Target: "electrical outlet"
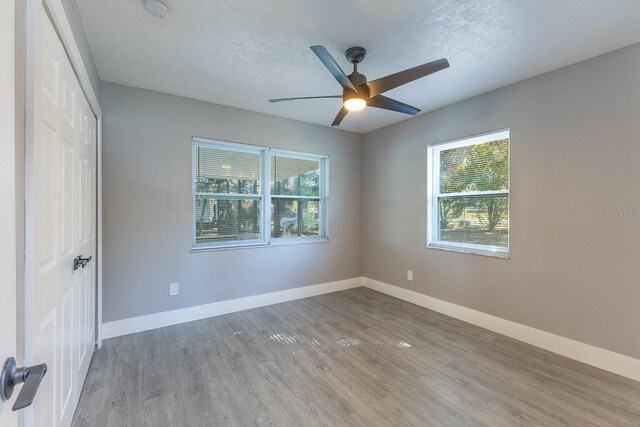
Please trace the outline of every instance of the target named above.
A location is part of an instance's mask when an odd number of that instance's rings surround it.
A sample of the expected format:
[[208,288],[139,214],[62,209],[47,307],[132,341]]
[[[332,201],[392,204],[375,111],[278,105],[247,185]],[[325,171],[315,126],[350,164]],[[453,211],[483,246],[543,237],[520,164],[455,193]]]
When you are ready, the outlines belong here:
[[413,279],[413,271],[411,270],[407,270],[407,280],[412,281]]
[[170,296],[174,296],[179,294],[179,283],[175,282],[169,284],[169,294]]

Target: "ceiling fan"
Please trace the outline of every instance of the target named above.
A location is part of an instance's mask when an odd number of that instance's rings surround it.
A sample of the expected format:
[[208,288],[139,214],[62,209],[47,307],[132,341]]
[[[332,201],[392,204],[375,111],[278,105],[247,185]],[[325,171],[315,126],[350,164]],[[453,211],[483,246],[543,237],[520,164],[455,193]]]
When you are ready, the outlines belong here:
[[343,98],[343,105],[333,122],[331,126],[338,126],[342,121],[349,111],[359,111],[369,106],[399,112],[412,115],[416,115],[420,110],[414,107],[381,95],[382,93],[449,67],[448,60],[444,58],[421,65],[368,82],[365,75],[359,73],[357,69],[358,64],[364,60],[366,53],[365,48],[357,46],[349,48],[345,53],[347,60],[353,64],[353,72],[347,76],[334,59],[323,46],[311,46],[311,49],[343,88],[343,95],[318,96],[272,99],[271,103],[295,100],[310,99]]

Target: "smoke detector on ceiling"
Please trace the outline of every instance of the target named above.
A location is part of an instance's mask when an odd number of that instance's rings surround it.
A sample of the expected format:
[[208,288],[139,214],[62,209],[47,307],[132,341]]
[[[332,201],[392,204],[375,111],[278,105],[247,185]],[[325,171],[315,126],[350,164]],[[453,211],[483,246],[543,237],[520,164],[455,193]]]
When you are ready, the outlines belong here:
[[155,17],[163,18],[169,14],[169,8],[168,4],[161,0],[144,0],[144,6],[149,14]]

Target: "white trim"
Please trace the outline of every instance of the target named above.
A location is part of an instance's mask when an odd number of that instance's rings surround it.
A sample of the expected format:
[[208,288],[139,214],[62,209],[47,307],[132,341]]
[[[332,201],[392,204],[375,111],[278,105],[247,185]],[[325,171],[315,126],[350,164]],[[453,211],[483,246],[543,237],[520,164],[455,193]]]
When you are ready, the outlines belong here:
[[213,199],[234,200],[259,200],[263,197],[261,194],[257,194],[229,193],[216,193],[198,192],[194,192],[194,195],[198,197],[205,197]]
[[540,330],[521,324],[435,298],[413,291],[364,277],[363,286],[420,306],[512,338],[578,361],[640,382],[640,360],[624,355]]
[[[18,335],[22,327],[22,320],[15,315],[18,311],[17,274],[16,227],[16,212],[18,207],[16,197],[20,193],[16,185],[16,137],[20,134],[17,126],[16,89],[16,33],[15,14],[16,2],[12,0],[7,2],[2,2],[2,14],[0,18],[0,181],[0,199],[3,205],[0,211],[0,271],[1,276],[0,293],[2,323],[0,327],[0,362],[15,356],[19,365],[23,365]],[[0,424],[6,427],[19,426],[18,414],[10,410],[13,402],[0,400]]]
[[[266,155],[261,155],[261,169],[262,173],[261,177],[261,187],[263,196],[261,208],[262,227],[260,236],[263,241],[268,244],[271,233],[270,226],[271,228],[271,217],[272,219],[270,194],[271,192],[271,184],[270,180],[271,174],[271,158]],[[194,234],[194,241],[195,239],[195,232]]]
[[140,332],[221,315],[285,302],[362,286],[362,277],[348,279],[274,292],[190,307],[108,322],[103,325],[104,339]]
[[97,272],[96,284],[97,282],[96,305],[96,347],[101,349],[103,338],[102,306],[103,270],[103,238],[102,185],[102,122],[102,118],[97,118],[97,125],[97,209],[97,263],[96,268]]
[[322,197],[320,196],[312,196],[292,195],[271,195],[271,198],[289,199],[294,200],[311,200],[320,201]]
[[[428,148],[433,148],[440,151],[445,148],[446,150],[456,148],[484,143],[502,139],[506,139],[510,137],[510,127],[492,131],[479,134],[472,135],[456,139],[429,144]],[[445,145],[447,147],[438,147]]]
[[478,245],[467,244],[463,247],[456,245],[450,245],[449,242],[443,241],[435,241],[427,245],[427,249],[433,249],[451,252],[484,256],[505,259],[510,259],[510,254],[507,248],[503,248],[494,246],[482,246],[479,250],[474,247]]
[[192,137],[192,147],[202,147],[237,152],[260,154],[265,150],[269,148],[248,144],[219,140],[209,139],[198,137]]
[[190,252],[196,252],[206,250],[221,250],[237,248],[258,247],[268,247],[269,245],[265,241],[258,239],[249,239],[245,240],[229,240],[216,242],[202,243],[193,243],[192,247]]
[[189,253],[195,253],[217,251],[237,250],[242,249],[265,248],[284,246],[313,244],[324,243],[329,243],[329,238],[309,237],[300,237],[298,238],[278,238],[273,240],[269,243],[249,244],[241,244],[230,246],[226,246],[214,247],[210,246],[196,247],[192,247]]
[[439,193],[437,198],[456,198],[465,197],[469,198],[486,196],[501,195],[509,195],[509,190],[489,190],[485,191],[460,192],[450,193]]
[[319,235],[328,240],[329,236],[328,213],[329,187],[329,157],[327,156],[320,159],[321,165],[320,165],[322,173],[320,177],[319,188],[321,197],[320,202],[320,218]]
[[313,236],[301,236],[299,237],[289,237],[273,238],[270,242],[269,246],[281,246],[301,244],[320,243],[325,243],[329,241],[329,239],[325,237]]

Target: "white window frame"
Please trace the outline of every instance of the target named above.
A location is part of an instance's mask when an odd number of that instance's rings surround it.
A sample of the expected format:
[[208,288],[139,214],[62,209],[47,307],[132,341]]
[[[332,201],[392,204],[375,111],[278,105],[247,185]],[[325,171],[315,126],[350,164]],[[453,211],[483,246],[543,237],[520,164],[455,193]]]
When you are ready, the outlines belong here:
[[[440,180],[440,153],[445,150],[480,144],[497,140],[510,138],[510,128],[487,133],[429,145],[427,149],[427,240],[426,244],[427,248],[489,256],[508,259],[510,255],[511,224],[509,224],[509,240],[506,247],[468,243],[462,243],[438,240],[439,214]],[[507,195],[509,202],[509,222],[511,223],[510,211],[511,207],[510,194],[511,181],[510,177],[511,163],[510,158],[511,150],[509,150],[509,190],[465,192],[461,193],[444,193],[448,196],[462,196]]]
[[[192,187],[191,207],[192,235],[192,252],[252,247],[263,247],[294,244],[319,243],[328,242],[328,217],[327,213],[328,201],[328,179],[329,157],[325,155],[313,154],[281,149],[243,144],[197,137],[192,137],[192,171],[191,175]],[[249,194],[245,195],[214,194],[214,196],[224,199],[236,198],[261,200],[261,230],[259,239],[228,241],[213,243],[196,243],[196,221],[195,200],[197,195],[209,195],[209,193],[196,193],[195,176],[197,166],[196,147],[202,147],[224,149],[240,152],[256,153],[260,155],[261,172],[260,183],[261,192],[256,195]],[[279,156],[318,161],[320,170],[319,196],[272,196],[274,197],[300,199],[319,200],[319,236],[281,237],[276,238],[271,236],[271,159],[275,156]]]
[[[267,158],[267,170],[268,201],[266,215],[268,216],[269,234],[270,243],[283,244],[290,243],[290,244],[328,240],[326,210],[328,182],[328,156],[312,154],[280,149],[269,148]],[[270,236],[271,228],[271,198],[287,198],[299,200],[319,200],[319,236],[281,237],[276,238]],[[287,196],[271,195],[271,187],[270,183],[271,175],[271,158],[277,156],[317,161],[319,162],[320,173],[319,182],[319,196],[296,196],[298,195]]]

